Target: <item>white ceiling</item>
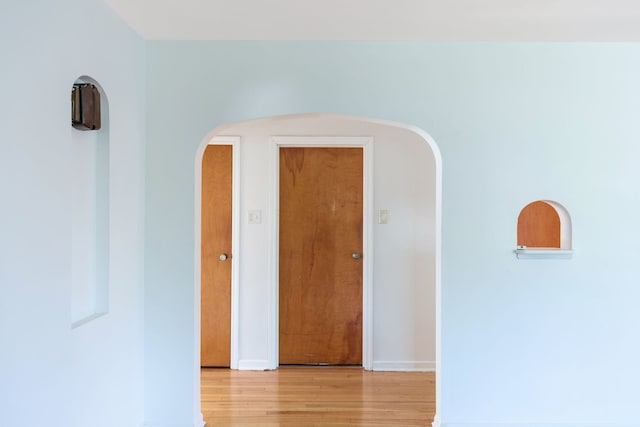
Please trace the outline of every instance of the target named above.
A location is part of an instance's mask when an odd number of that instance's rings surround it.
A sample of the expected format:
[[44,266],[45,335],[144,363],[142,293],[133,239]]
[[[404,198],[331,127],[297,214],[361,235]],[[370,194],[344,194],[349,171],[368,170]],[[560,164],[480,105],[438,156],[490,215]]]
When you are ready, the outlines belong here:
[[127,22],[146,39],[177,40],[408,40],[459,41],[640,41],[640,0],[204,0],[104,0]]

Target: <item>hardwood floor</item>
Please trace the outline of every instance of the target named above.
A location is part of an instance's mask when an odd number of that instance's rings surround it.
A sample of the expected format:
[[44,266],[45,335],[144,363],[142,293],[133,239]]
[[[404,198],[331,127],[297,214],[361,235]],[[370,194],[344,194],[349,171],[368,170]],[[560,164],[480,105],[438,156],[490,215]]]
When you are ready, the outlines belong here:
[[435,413],[435,373],[373,372],[353,367],[282,367],[276,371],[241,371],[225,369],[201,369],[202,409],[207,426],[365,426],[371,427],[388,426],[430,426]]

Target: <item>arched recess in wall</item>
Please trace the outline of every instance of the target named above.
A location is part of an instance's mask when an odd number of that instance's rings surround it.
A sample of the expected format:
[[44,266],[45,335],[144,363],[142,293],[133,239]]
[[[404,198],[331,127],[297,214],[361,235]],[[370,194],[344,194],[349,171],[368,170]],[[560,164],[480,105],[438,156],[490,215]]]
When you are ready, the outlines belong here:
[[572,252],[572,228],[570,216],[565,207],[557,202],[549,200],[540,200],[529,203],[522,209],[518,217],[517,226],[517,246],[516,253],[519,258],[524,256],[563,257],[569,257]]
[[[243,313],[231,316],[242,320],[235,337],[237,360],[232,359],[231,366],[241,369],[273,369],[278,366],[277,283],[277,197],[278,155],[280,147],[305,145],[318,146],[352,144],[355,139],[366,139],[374,133],[368,154],[375,164],[370,176],[364,175],[372,192],[364,198],[375,201],[365,213],[365,259],[364,274],[369,276],[369,289],[364,285],[364,330],[363,367],[375,370],[436,370],[436,411],[440,412],[440,361],[441,175],[441,157],[435,142],[427,133],[415,127],[383,120],[331,114],[302,114],[264,118],[219,126],[202,140],[195,159],[195,200],[194,343],[194,407],[198,424],[200,413],[200,378],[201,240],[201,203],[202,157],[207,145],[221,138],[231,138],[238,141],[242,169],[239,196],[242,210],[233,215],[238,218],[241,240],[231,259],[240,264],[233,294],[242,300],[231,303]],[[415,342],[435,340],[434,360],[406,360],[387,352],[382,339],[372,340],[374,329],[388,337],[395,338],[392,331],[378,331],[395,320],[374,320],[385,308],[372,309],[373,299],[379,304],[392,304],[387,292],[408,274],[424,268],[428,271],[429,279],[410,283],[413,294],[409,294],[415,305],[386,311],[394,314],[397,320],[415,313],[425,293],[420,289],[426,281],[432,284],[431,308],[435,322],[433,336],[417,327],[407,328]],[[423,170],[428,170],[428,200],[423,204],[430,214],[426,217],[414,205],[404,206],[398,200],[415,199],[416,182],[420,182]],[[402,138],[391,138],[401,133],[422,151],[417,156],[404,154]],[[243,338],[243,329],[252,322],[267,333],[264,340],[256,334]],[[384,271],[382,266],[409,262],[415,267]],[[263,239],[248,248],[243,242],[252,236]],[[423,234],[413,232],[408,224],[414,223],[427,231]],[[406,166],[427,158],[429,167]],[[267,348],[269,353],[261,359],[256,358],[257,350]],[[250,319],[257,313],[263,314],[262,323]],[[238,351],[238,347],[251,356],[249,361]],[[405,345],[405,351],[412,351],[412,345]],[[257,349],[246,350],[253,344]]]
[[[109,272],[109,105],[107,96],[101,85],[94,79],[88,76],[81,76],[75,80],[71,88],[71,127],[72,157],[71,161],[72,209],[72,265],[71,322],[72,328],[78,327],[108,312]],[[98,117],[88,117],[98,113]]]

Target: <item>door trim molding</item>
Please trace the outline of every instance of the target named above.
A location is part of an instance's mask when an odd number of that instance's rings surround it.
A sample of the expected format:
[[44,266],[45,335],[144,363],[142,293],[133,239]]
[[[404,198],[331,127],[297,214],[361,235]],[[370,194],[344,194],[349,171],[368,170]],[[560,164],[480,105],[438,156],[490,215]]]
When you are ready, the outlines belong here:
[[308,135],[296,136],[284,135],[271,137],[270,152],[270,167],[269,224],[269,257],[268,292],[269,297],[268,306],[269,319],[268,326],[268,363],[270,369],[277,369],[279,365],[279,321],[278,316],[279,286],[278,259],[279,243],[279,147],[318,147],[363,148],[363,247],[364,251],[363,262],[363,344],[362,365],[365,370],[372,370],[373,342],[373,262],[374,246],[373,241],[374,193],[373,185],[374,181],[373,160],[373,137],[365,136],[328,136]]

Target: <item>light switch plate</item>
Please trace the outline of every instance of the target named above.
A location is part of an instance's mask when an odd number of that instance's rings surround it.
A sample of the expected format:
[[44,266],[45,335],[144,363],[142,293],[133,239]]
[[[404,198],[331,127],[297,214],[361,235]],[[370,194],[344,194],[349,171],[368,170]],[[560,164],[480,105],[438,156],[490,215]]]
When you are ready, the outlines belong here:
[[389,211],[387,210],[379,210],[378,213],[378,223],[381,224],[388,224],[389,218]]
[[262,220],[261,210],[249,210],[248,213],[248,223],[251,224],[259,224],[263,221]]

